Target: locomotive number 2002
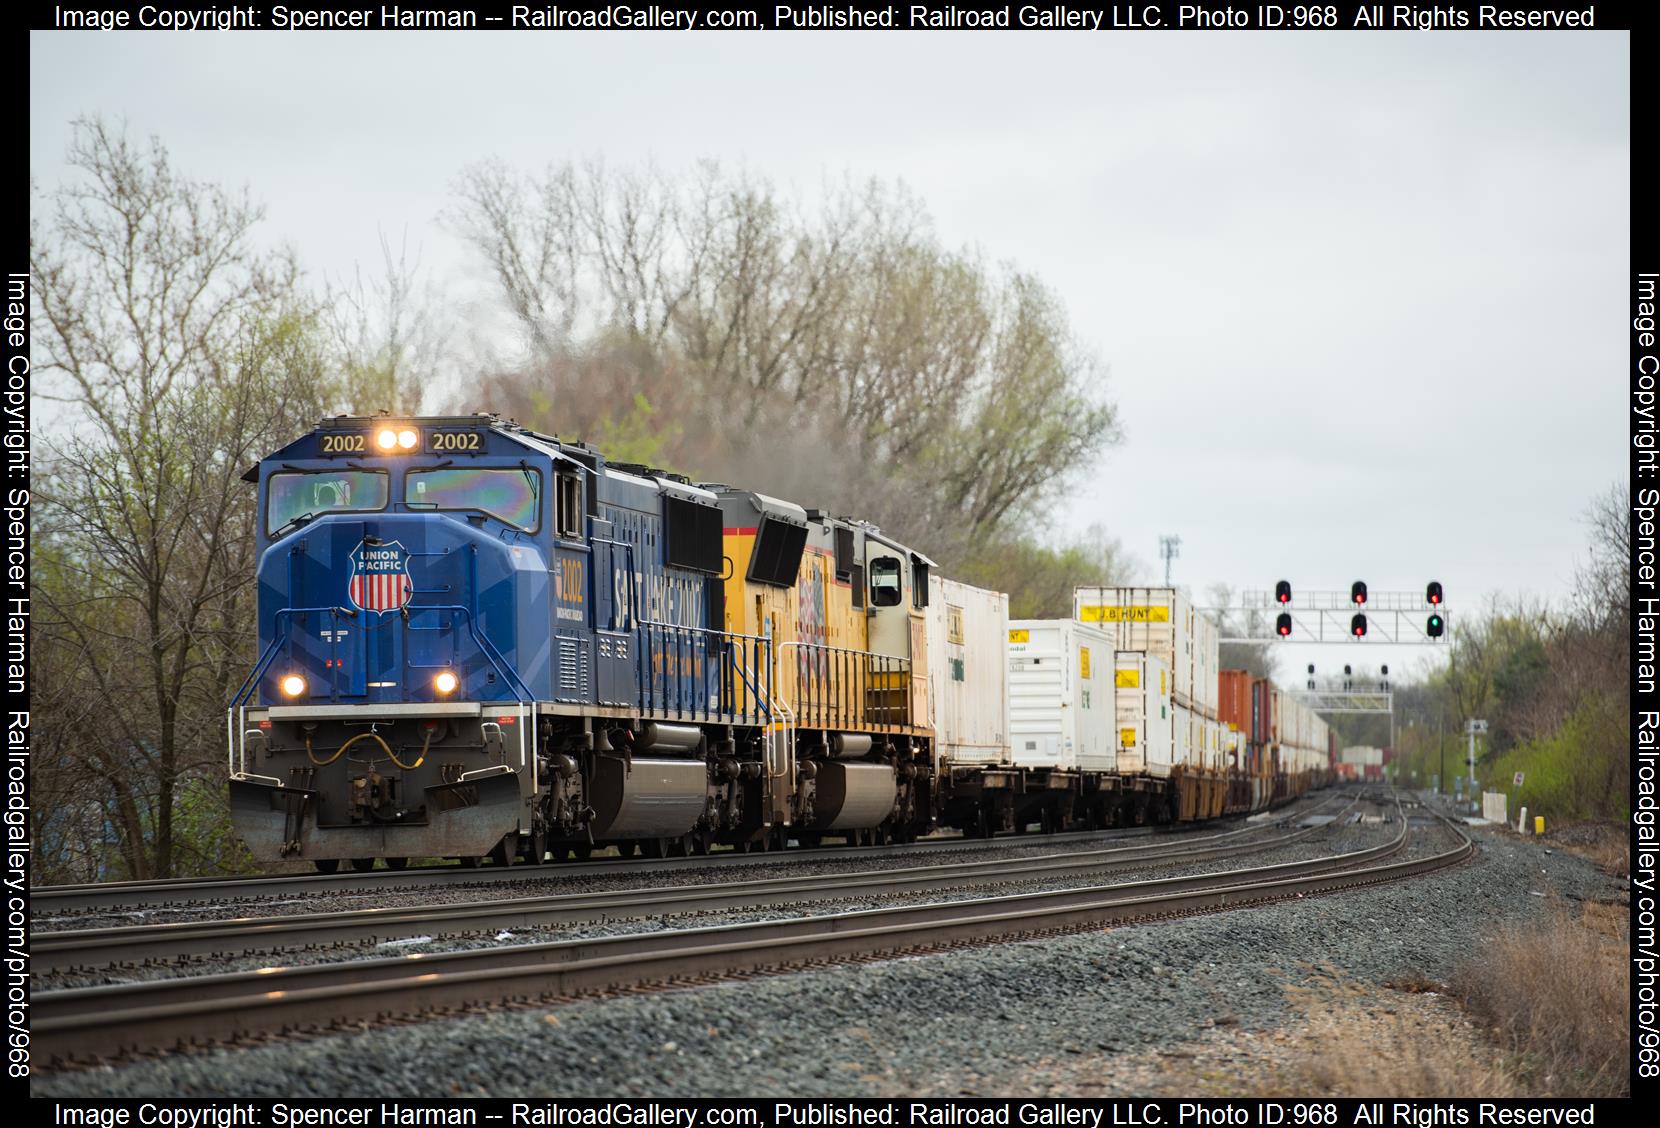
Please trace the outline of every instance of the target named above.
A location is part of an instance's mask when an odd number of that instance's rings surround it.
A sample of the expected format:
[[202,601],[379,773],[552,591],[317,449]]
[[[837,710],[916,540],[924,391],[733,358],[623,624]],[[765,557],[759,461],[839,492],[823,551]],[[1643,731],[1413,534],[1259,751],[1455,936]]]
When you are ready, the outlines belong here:
[[321,439],[321,452],[325,454],[344,453],[363,453],[366,449],[366,436],[360,434],[322,434]]
[[430,449],[436,452],[479,451],[483,448],[482,437],[476,432],[449,432],[440,431],[431,433],[430,440],[431,444]]

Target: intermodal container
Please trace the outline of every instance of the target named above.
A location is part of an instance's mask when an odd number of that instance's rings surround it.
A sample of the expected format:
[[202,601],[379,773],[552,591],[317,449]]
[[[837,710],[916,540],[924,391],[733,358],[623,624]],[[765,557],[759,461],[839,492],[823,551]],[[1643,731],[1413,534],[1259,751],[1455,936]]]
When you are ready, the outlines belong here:
[[1168,668],[1160,658],[1142,651],[1118,651],[1114,657],[1117,770],[1122,775],[1169,776],[1173,761],[1174,725]]
[[929,602],[926,615],[932,721],[939,755],[947,762],[961,764],[1007,764],[1009,758],[1007,672],[1008,596],[940,577],[936,572],[929,577]]
[[1247,670],[1221,670],[1219,674],[1218,719],[1238,731],[1250,733],[1252,725],[1251,676]]
[[1114,639],[1107,632],[1069,620],[1014,620],[1009,622],[1007,651],[1009,725],[1012,763],[1019,766],[1112,772],[1117,765]]

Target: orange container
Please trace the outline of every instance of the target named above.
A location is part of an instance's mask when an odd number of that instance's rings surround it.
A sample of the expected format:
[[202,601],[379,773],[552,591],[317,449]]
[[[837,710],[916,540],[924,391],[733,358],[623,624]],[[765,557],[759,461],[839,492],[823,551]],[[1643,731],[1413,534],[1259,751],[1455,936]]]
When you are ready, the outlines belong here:
[[1251,675],[1247,670],[1220,670],[1219,675],[1218,717],[1223,723],[1235,726],[1248,740],[1252,738]]

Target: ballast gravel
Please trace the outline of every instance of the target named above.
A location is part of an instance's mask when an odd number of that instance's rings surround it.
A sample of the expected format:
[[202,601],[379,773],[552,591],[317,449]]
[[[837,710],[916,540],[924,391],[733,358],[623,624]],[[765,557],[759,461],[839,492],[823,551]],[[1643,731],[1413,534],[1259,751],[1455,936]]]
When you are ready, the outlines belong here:
[[1218,1023],[1265,1031],[1294,1017],[1288,992],[1340,978],[1374,984],[1422,977],[1444,980],[1493,928],[1545,917],[1580,900],[1618,898],[1623,888],[1583,859],[1505,834],[1479,829],[1477,858],[1428,877],[1268,906],[1048,939],[533,1009],[506,1011],[34,1078],[36,1096],[165,1096],[401,1097],[636,1095],[1060,1095],[1087,1062],[1092,1096],[1123,1093],[1114,1076]]

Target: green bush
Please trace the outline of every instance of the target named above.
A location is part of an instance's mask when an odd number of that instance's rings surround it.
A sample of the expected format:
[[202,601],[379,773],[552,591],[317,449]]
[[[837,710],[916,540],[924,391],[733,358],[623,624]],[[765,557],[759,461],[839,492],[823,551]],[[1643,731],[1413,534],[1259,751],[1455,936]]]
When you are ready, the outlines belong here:
[[[1508,791],[1513,808],[1526,804],[1532,813],[1563,822],[1628,818],[1629,740],[1625,704],[1608,696],[1595,696],[1582,701],[1550,736],[1520,744],[1480,765],[1486,789]],[[1516,771],[1525,774],[1520,790],[1510,785]]]

